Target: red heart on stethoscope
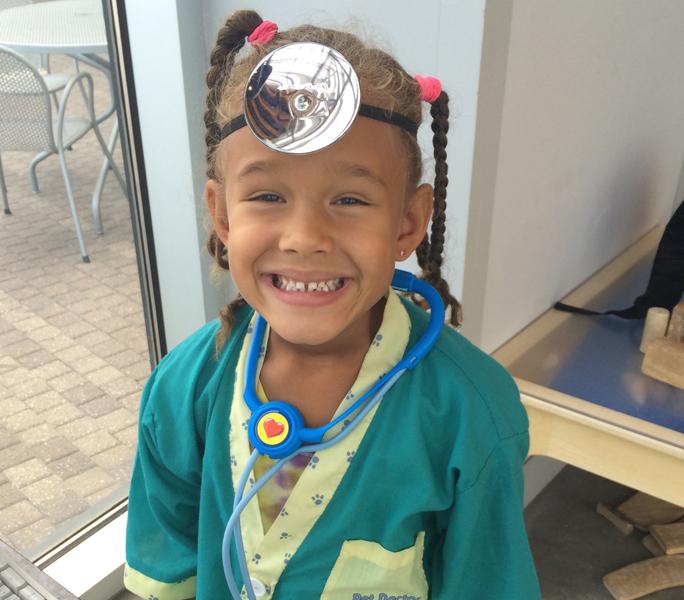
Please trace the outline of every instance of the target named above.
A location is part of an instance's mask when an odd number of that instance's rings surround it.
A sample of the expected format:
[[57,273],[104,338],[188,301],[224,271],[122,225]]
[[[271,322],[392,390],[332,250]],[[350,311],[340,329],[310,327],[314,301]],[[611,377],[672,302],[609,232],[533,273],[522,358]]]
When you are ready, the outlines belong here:
[[264,430],[268,439],[282,434],[285,428],[284,424],[278,423],[272,418],[267,418],[263,424]]

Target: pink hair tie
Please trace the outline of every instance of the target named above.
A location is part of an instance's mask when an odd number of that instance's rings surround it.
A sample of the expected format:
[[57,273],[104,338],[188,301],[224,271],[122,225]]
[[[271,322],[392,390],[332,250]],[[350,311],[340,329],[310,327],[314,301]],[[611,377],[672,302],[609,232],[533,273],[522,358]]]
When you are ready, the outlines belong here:
[[260,25],[256,27],[254,31],[247,37],[247,41],[254,46],[264,45],[270,42],[275,36],[278,30],[278,26],[273,22],[265,19]]
[[421,100],[431,103],[437,100],[442,90],[441,83],[437,78],[430,76],[415,75],[415,80],[419,83],[421,91]]

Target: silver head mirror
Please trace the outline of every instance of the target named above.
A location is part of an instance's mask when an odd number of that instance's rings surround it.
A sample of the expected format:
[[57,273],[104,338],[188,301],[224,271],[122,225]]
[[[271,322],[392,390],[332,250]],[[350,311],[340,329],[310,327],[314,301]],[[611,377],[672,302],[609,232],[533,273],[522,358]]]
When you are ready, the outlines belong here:
[[314,43],[293,43],[276,49],[265,57],[252,72],[245,92],[244,111],[246,122],[256,137],[268,147],[285,153],[302,154],[317,151],[335,142],[348,130],[357,115],[360,104],[360,89],[358,77],[349,63],[340,53],[328,47]]

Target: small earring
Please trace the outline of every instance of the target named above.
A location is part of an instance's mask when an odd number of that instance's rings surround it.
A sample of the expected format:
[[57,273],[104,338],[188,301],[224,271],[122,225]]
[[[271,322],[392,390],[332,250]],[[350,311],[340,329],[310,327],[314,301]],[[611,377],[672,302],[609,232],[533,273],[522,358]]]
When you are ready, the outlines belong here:
[[403,258],[405,255],[406,251],[404,249],[400,249],[399,252],[400,257]]

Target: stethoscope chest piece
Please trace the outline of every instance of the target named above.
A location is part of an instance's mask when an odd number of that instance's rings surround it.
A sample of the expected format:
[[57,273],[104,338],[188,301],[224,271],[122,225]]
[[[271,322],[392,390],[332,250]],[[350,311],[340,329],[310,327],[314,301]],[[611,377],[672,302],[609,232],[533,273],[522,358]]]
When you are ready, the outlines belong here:
[[300,433],[305,424],[300,412],[291,405],[284,402],[271,401],[258,407],[253,413],[249,421],[248,432],[249,439],[254,449],[275,459],[283,458],[296,451],[302,444]]

